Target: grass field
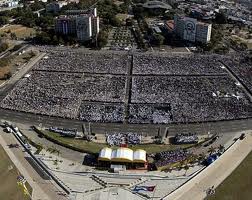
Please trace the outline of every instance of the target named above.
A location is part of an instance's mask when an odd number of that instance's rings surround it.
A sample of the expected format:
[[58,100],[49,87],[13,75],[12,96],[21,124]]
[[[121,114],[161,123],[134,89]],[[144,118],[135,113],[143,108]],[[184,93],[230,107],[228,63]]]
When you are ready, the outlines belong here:
[[22,38],[26,38],[31,36],[35,34],[35,30],[33,28],[29,28],[21,25],[12,25],[8,26],[4,28],[0,29],[0,35],[3,34],[5,34],[7,38],[11,38],[10,33],[15,33],[18,39]]
[[216,190],[216,191],[215,195],[208,198],[206,199],[209,200],[251,200],[252,198],[252,170],[251,172],[252,166],[252,152],[250,152],[250,153],[245,159],[233,172]]
[[[21,190],[17,185],[17,181],[18,171],[15,166],[9,158],[8,156],[2,147],[1,145],[0,147],[0,181],[1,179],[0,186],[0,199],[3,200],[26,200],[30,199],[28,196],[24,197],[23,193]],[[27,188],[30,192],[32,190],[30,186],[26,183]]]
[[[109,146],[106,144],[92,142],[88,142],[80,139],[76,139],[65,137],[60,136],[60,134],[52,132],[47,131],[43,131],[43,133],[47,135],[48,137],[58,141],[60,143],[64,145],[65,144],[69,146],[75,147],[82,150],[83,152],[98,153],[104,147]],[[131,147],[133,150],[138,149],[143,149],[147,151],[147,153],[152,153],[179,148],[183,148],[188,147],[193,145],[169,145],[149,144],[144,144],[142,145],[135,145]]]

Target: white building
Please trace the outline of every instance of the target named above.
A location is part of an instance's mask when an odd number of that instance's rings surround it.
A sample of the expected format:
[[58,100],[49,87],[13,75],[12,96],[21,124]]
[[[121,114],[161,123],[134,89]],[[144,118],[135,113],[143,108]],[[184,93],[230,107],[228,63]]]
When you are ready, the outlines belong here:
[[88,11],[80,10],[72,10],[65,12],[69,15],[61,16],[57,17],[55,23],[55,32],[60,34],[69,35],[75,35],[79,41],[86,41],[91,39],[91,38],[96,36],[99,32],[99,16],[98,18],[96,8],[89,13],[84,13]]
[[17,0],[0,0],[0,7],[9,7],[9,8],[13,7],[17,7],[19,3],[19,1]]
[[210,41],[211,37],[212,24],[208,24],[200,22],[197,23],[196,37],[196,41],[204,43],[208,43]]
[[81,16],[77,16],[76,21],[76,32],[78,40],[82,41],[86,41],[90,39],[92,35],[92,20],[91,16],[87,15],[79,15]]
[[207,43],[210,41],[211,37],[211,33],[212,25],[210,24],[199,22],[195,19],[193,18],[177,16],[177,14],[174,18],[174,31],[177,36],[185,40],[192,42],[196,42]]

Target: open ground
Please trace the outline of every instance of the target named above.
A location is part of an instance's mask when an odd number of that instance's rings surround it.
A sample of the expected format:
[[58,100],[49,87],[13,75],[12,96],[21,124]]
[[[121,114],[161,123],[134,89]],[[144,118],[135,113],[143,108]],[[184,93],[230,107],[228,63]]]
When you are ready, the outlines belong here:
[[[24,196],[22,189],[17,185],[17,177],[19,174],[18,170],[17,169],[3,149],[1,145],[0,147],[0,178],[1,182],[0,193],[0,199],[11,200],[26,200],[31,199],[27,196]],[[32,190],[29,184],[27,183],[26,182],[27,189],[28,187],[30,192]]]

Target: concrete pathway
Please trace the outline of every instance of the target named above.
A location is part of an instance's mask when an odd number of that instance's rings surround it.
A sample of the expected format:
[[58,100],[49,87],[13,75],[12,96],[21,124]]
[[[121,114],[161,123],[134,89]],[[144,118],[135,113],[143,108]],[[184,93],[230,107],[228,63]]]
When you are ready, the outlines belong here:
[[42,197],[44,198],[42,199],[49,199],[49,198],[46,193],[42,190],[40,188],[32,178],[26,169],[22,166],[21,162],[17,159],[16,158],[14,154],[8,146],[2,136],[0,134],[0,143],[9,157],[12,161],[19,171],[25,178],[31,186],[33,189],[32,198],[34,199],[38,199]]
[[216,187],[228,177],[233,171],[243,160],[252,150],[252,132],[249,132],[244,140],[239,140],[229,149],[217,160],[207,168],[198,175],[175,191],[166,197],[165,200],[203,200],[206,196],[206,190],[212,186]]
[[62,190],[54,184],[49,180],[44,180],[36,171],[25,158],[26,154],[26,153],[22,152],[22,147],[15,149],[17,148],[10,148],[9,149],[8,144],[14,143],[18,143],[17,139],[11,134],[4,133],[0,128],[0,145],[2,145],[7,154],[17,168],[20,172],[25,178],[31,186],[33,188],[32,199],[39,200],[65,200],[68,198],[58,195],[57,193]]

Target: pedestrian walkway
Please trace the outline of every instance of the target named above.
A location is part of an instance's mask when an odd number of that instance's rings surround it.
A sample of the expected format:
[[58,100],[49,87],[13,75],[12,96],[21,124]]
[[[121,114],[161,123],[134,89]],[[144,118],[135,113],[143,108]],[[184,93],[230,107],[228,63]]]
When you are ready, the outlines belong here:
[[205,198],[207,189],[212,186],[216,187],[228,177],[232,172],[243,160],[249,153],[252,149],[252,140],[251,131],[244,140],[239,140],[229,149],[217,160],[198,175],[191,180],[169,195],[163,199],[168,200],[201,200]]
[[67,198],[62,196],[57,193],[62,191],[61,190],[58,186],[49,180],[44,180],[36,171],[30,164],[26,158],[30,156],[22,151],[22,147],[18,148],[14,148],[10,149],[7,144],[15,143],[19,143],[16,139],[12,134],[8,134],[3,132],[1,128],[0,131],[0,143],[13,163],[17,168],[19,171],[25,178],[32,188],[33,190],[32,195],[32,199],[37,200],[66,200]]
[[49,198],[46,193],[42,190],[40,188],[32,178],[29,174],[27,170],[23,167],[20,161],[16,158],[14,154],[8,146],[3,138],[0,133],[0,143],[9,157],[15,165],[19,171],[25,178],[28,182],[32,188],[33,189],[32,196],[33,199],[41,199],[39,198],[43,197],[43,199],[49,199]]

